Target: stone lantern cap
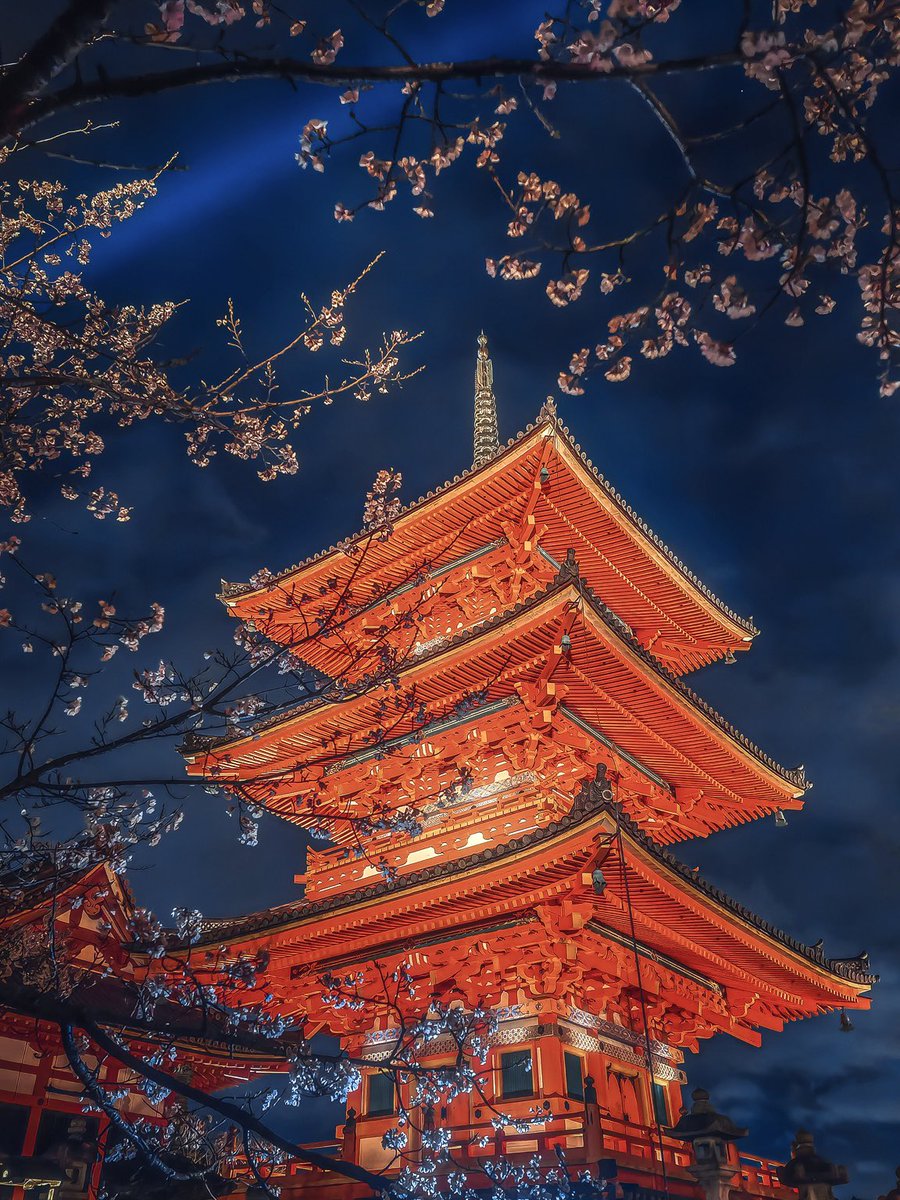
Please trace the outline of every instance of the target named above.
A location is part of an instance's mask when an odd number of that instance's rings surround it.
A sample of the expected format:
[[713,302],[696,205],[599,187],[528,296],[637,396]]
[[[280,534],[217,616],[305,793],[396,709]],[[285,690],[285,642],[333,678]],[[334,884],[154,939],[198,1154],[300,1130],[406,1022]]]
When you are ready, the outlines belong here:
[[795,1188],[811,1184],[839,1185],[848,1183],[848,1173],[845,1166],[832,1163],[816,1152],[813,1135],[808,1130],[798,1130],[792,1149],[792,1159],[776,1170],[781,1183],[788,1187]]
[[747,1135],[748,1130],[737,1126],[726,1116],[717,1112],[710,1101],[709,1094],[705,1089],[697,1088],[692,1093],[693,1105],[690,1111],[682,1114],[678,1121],[669,1131],[671,1136],[687,1142],[693,1142],[700,1138],[717,1138],[724,1141],[734,1141]]

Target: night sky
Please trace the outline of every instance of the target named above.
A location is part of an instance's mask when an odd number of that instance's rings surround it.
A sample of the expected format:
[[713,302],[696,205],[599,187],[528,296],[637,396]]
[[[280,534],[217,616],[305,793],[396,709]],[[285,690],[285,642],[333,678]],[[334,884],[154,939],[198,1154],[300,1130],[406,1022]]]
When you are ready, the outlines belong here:
[[[691,677],[694,688],[781,763],[804,762],[815,787],[785,830],[766,820],[680,847],[682,859],[781,928],[837,957],[867,949],[881,978],[871,1013],[853,1014],[854,1032],[841,1034],[835,1014],[765,1035],[761,1051],[719,1037],[688,1063],[690,1084],[708,1087],[718,1107],[752,1130],[744,1149],[784,1159],[797,1126],[812,1128],[820,1150],[851,1169],[848,1196],[874,1196],[889,1189],[900,1153],[900,1007],[898,998],[900,609],[897,401],[878,400],[873,356],[855,342],[851,311],[796,330],[773,323],[743,342],[736,367],[716,370],[692,350],[638,368],[627,384],[595,384],[583,398],[558,398],[562,418],[599,468],[659,535],[732,609],[753,617],[763,633],[735,666],[714,665]],[[210,644],[228,644],[231,627],[215,597],[220,579],[245,580],[263,565],[278,571],[359,528],[364,492],[382,466],[400,470],[407,502],[469,465],[475,338],[482,325],[489,336],[503,440],[531,422],[572,350],[597,340],[597,309],[554,310],[539,287],[488,279],[483,258],[504,253],[504,220],[488,180],[468,164],[445,174],[434,221],[422,222],[403,205],[338,226],[330,216],[335,201],[361,195],[355,151],[321,175],[300,171],[294,160],[300,128],[310,115],[343,120],[336,96],[262,82],[173,95],[117,112],[123,126],[103,137],[102,155],[154,163],[177,151],[188,170],[163,178],[158,199],[99,248],[87,278],[108,296],[126,301],[191,300],[164,336],[167,352],[197,349],[196,374],[224,371],[226,349],[214,322],[232,295],[257,349],[297,325],[301,290],[321,299],[384,248],[386,256],[349,311],[350,340],[358,347],[390,327],[425,331],[407,361],[427,369],[399,391],[362,405],[347,400],[312,413],[299,434],[300,473],[263,486],[249,467],[221,456],[204,472],[187,463],[180,429],[152,424],[111,440],[101,473],[136,509],[131,523],[101,525],[47,491],[27,532],[31,562],[52,567],[69,592],[95,598],[117,589],[122,610],[165,603],[168,629],[146,653],[194,663]],[[166,915],[174,905],[197,906],[211,916],[237,913],[293,899],[305,841],[299,832],[269,818],[256,849],[242,847],[218,800],[190,793],[185,823],[131,877],[137,896]],[[586,103],[564,145],[550,144],[537,125],[523,126],[514,152],[573,176],[607,206],[655,206],[671,148],[648,129],[634,96],[612,88]],[[511,45],[501,19],[527,5],[456,4],[442,20],[442,54],[474,56]],[[34,166],[90,187],[97,174],[34,158]],[[325,1136],[328,1128],[301,1113],[292,1131],[299,1137]],[[316,381],[322,364],[311,356],[298,361],[292,379]],[[526,35],[543,15],[538,4],[517,22]]]

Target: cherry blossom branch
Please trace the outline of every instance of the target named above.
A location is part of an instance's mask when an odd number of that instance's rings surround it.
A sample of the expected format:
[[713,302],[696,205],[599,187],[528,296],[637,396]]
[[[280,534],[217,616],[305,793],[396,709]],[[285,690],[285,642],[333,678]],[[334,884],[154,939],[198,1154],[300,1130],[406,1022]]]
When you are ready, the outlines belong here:
[[74,84],[30,105],[19,118],[18,133],[58,112],[116,99],[136,99],[180,89],[241,80],[270,78],[284,81],[344,86],[360,83],[445,83],[457,80],[481,81],[511,78],[537,83],[562,82],[594,83],[643,77],[656,77],[742,66],[747,59],[740,51],[732,50],[714,54],[688,56],[630,66],[615,65],[602,73],[586,64],[500,57],[444,62],[385,65],[360,64],[356,65],[318,64],[291,57],[266,58],[244,57],[233,60],[123,78]]
[[124,1118],[99,1082],[96,1070],[92,1071],[85,1062],[77,1047],[73,1026],[62,1022],[59,1027],[63,1048],[72,1071],[89,1097],[127,1141],[131,1143],[149,1165],[174,1182],[185,1182],[205,1179],[209,1175],[208,1170],[193,1172],[180,1172],[164,1161],[156,1150],[140,1133],[135,1124]]
[[249,1131],[274,1147],[301,1161],[325,1171],[331,1171],[372,1187],[379,1194],[389,1186],[385,1179],[345,1160],[330,1157],[312,1149],[308,1149],[280,1135],[245,1109],[195,1087],[173,1074],[166,1072],[136,1056],[85,1013],[71,1016],[70,1022],[83,1029],[91,1039],[119,1063],[158,1086],[217,1113],[233,1123],[240,1129]]
[[105,444],[96,427],[109,414],[120,429],[154,417],[185,424],[187,456],[203,467],[220,451],[258,464],[256,473],[265,481],[299,469],[293,438],[299,422],[317,401],[329,404],[346,395],[363,402],[411,379],[420,368],[403,369],[401,355],[420,335],[397,330],[384,334],[379,345],[342,356],[339,377],[281,397],[277,372],[288,355],[344,345],[348,335],[345,308],[382,255],[378,255],[349,285],[332,291],[328,301],[316,307],[305,295],[297,331],[262,357],[246,355],[240,321],[231,304],[219,323],[243,361],[216,383],[175,381],[174,370],[183,363],[160,360],[156,347],[158,335],[180,306],[169,302],[145,308],[109,304],[87,286],[78,270],[61,270],[67,256],[82,266],[89,262],[93,235],[107,235],[118,222],[129,218],[155,193],[159,172],[150,179],[126,182],[68,204],[61,184],[26,180],[17,188],[0,184],[0,322],[3,326],[0,378],[0,503],[16,521],[28,520],[30,476],[42,472],[57,481],[64,499],[85,501],[96,518],[129,519],[130,509],[100,485],[89,490],[79,481],[88,477]]

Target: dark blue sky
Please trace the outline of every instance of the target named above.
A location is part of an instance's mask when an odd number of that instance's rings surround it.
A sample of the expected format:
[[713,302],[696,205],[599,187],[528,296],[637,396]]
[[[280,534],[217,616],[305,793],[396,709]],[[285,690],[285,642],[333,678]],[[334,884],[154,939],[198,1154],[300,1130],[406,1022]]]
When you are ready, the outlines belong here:
[[[696,689],[778,761],[804,762],[815,787],[786,830],[767,821],[682,847],[683,859],[785,930],[843,956],[867,947],[882,978],[871,1014],[856,1015],[849,1036],[830,1015],[765,1036],[761,1051],[719,1038],[689,1065],[691,1082],[710,1088],[718,1105],[751,1130],[746,1149],[784,1158],[796,1126],[812,1127],[824,1152],[851,1167],[850,1195],[873,1196],[889,1188],[900,1142],[900,1020],[898,946],[900,851],[898,728],[900,721],[898,430],[897,404],[877,399],[873,357],[856,344],[850,312],[795,331],[773,323],[742,343],[739,364],[727,371],[707,366],[694,351],[639,368],[627,384],[593,386],[584,398],[560,400],[561,414],[593,460],[651,526],[728,605],[755,618],[763,634],[734,668],[717,665],[692,677]],[[482,325],[489,334],[503,438],[530,422],[572,350],[600,339],[597,309],[554,310],[538,286],[502,284],[485,276],[483,258],[504,253],[504,221],[487,178],[467,165],[447,173],[434,221],[422,222],[402,206],[337,226],[330,211],[360,187],[354,154],[322,175],[300,171],[294,161],[300,127],[311,114],[342,120],[335,97],[260,82],[173,95],[128,110],[101,152],[154,162],[177,150],[190,170],[163,178],[158,199],[101,247],[89,278],[110,296],[137,302],[190,298],[166,336],[167,350],[199,349],[196,370],[212,375],[227,353],[213,323],[233,295],[249,339],[262,349],[299,320],[299,291],[321,298],[384,247],[388,253],[349,312],[351,336],[356,345],[390,327],[425,331],[412,356],[427,369],[402,390],[363,406],[350,401],[313,413],[299,433],[300,474],[263,486],[247,466],[220,457],[204,472],[187,464],[180,430],[151,424],[111,442],[102,473],[137,508],[131,524],[100,526],[52,496],[42,501],[28,537],[72,592],[100,596],[117,587],[126,609],[157,599],[168,607],[167,631],[150,652],[190,660],[232,633],[215,596],[220,578],[245,579],[262,565],[278,570],[358,528],[364,492],[381,466],[400,469],[408,501],[469,464],[475,336]],[[177,903],[218,915],[265,907],[297,895],[291,876],[302,868],[303,838],[279,822],[264,821],[259,849],[242,848],[216,800],[192,795],[184,825],[133,878],[137,895],[166,913]],[[609,206],[653,206],[671,163],[668,147],[639,121],[635,97],[612,89],[591,95],[564,144],[548,144],[537,124],[518,135],[517,153],[580,179]],[[445,20],[446,54],[476,55],[506,45],[501,21],[513,6],[462,4]],[[292,377],[316,379],[320,363],[308,357]]]

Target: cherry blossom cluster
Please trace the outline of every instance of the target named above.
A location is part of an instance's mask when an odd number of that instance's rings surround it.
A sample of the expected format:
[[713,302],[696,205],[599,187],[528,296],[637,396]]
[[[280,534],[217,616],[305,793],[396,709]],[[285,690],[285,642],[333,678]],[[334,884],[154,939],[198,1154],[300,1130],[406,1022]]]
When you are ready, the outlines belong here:
[[[400,363],[401,352],[416,337],[398,329],[385,334],[379,344],[342,359],[336,374],[298,394],[282,394],[276,366],[287,354],[343,347],[347,337],[345,309],[369,269],[318,306],[301,294],[298,332],[285,343],[253,355],[231,301],[219,322],[240,364],[214,383],[179,377],[157,351],[158,338],[177,313],[176,303],[112,304],[84,281],[95,240],[115,236],[115,227],[133,216],[156,195],[162,170],[150,178],[121,182],[90,195],[71,196],[59,182],[27,178],[0,184],[0,410],[6,432],[0,463],[0,505],[17,523],[29,520],[29,485],[40,476],[52,481],[66,500],[82,502],[95,519],[129,520],[132,511],[108,485],[94,483],[97,461],[107,447],[109,425],[122,432],[155,417],[183,424],[187,453],[198,466],[207,467],[219,451],[258,465],[258,476],[265,481],[298,471],[298,459],[293,440],[300,420],[318,403],[329,405],[344,395],[365,401],[408,378]],[[0,145],[0,165],[13,168],[14,150]]]
[[[859,281],[858,338],[881,358],[881,393],[890,395],[898,385],[897,201],[891,169],[874,143],[869,127],[900,58],[900,21],[891,0],[849,0],[833,11],[806,0],[776,4],[766,20],[748,7],[736,14],[732,39],[694,56],[670,50],[670,24],[679,26],[680,46],[689,42],[693,14],[674,0],[582,0],[537,25],[533,66],[498,55],[466,91],[451,87],[461,64],[440,64],[438,53],[419,62],[404,40],[420,35],[407,6],[399,5],[379,30],[406,62],[393,79],[389,67],[340,71],[356,32],[348,28],[314,34],[310,21],[297,21],[290,32],[303,40],[312,66],[328,70],[322,81],[349,83],[339,97],[350,118],[313,116],[302,126],[299,165],[325,172],[329,158],[365,138],[357,160],[368,186],[359,200],[335,203],[334,218],[347,223],[364,209],[380,212],[406,195],[418,217],[434,217],[441,173],[467,158],[491,179],[506,211],[505,234],[517,247],[486,258],[489,275],[513,283],[539,280],[549,302],[558,307],[588,302],[602,314],[610,335],[595,348],[576,349],[558,379],[561,391],[578,396],[595,370],[612,383],[628,379],[636,361],[662,358],[678,347],[692,348],[716,368],[736,363],[739,341],[770,315],[792,328],[835,311],[840,293],[836,277],[850,275]],[[603,193],[587,196],[575,179],[556,181],[531,163],[509,163],[510,121],[538,123],[551,138],[564,135],[568,118],[558,101],[578,87],[602,116],[605,88],[630,87],[645,113],[648,137],[663,130],[682,163],[656,216],[631,227],[608,218]],[[678,91],[679,81],[703,73],[744,106],[740,123],[698,127]],[[395,116],[368,123],[367,94],[384,89],[395,92]],[[631,277],[630,263],[658,262],[657,285]],[[867,161],[872,179],[861,189],[842,168]],[[824,164],[814,144],[823,138],[830,152]],[[755,127],[767,134],[752,144],[747,131]],[[178,37],[190,33],[179,8]],[[879,206],[869,216],[863,194]],[[428,6],[427,16],[437,16],[442,6]],[[833,211],[844,224],[832,229]]]
[[402,474],[392,470],[382,469],[378,473],[371,489],[367,492],[363,515],[363,526],[366,533],[374,534],[381,540],[387,540],[391,533],[402,506],[398,493],[402,485]]

